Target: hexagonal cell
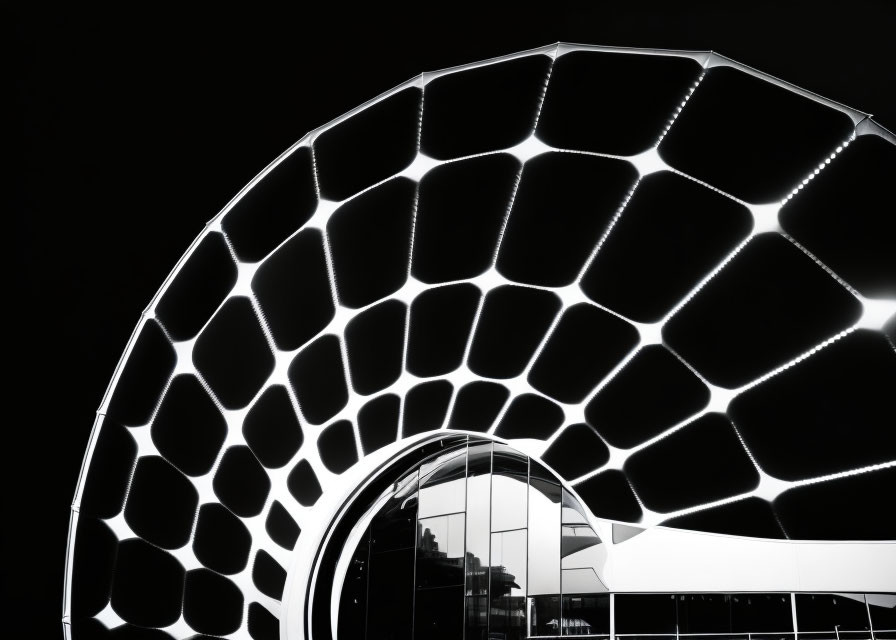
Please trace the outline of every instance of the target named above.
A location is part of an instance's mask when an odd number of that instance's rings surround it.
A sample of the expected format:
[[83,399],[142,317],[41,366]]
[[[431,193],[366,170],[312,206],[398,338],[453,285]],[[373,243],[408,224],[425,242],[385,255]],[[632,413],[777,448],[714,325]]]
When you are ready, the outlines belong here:
[[694,59],[662,55],[635,55],[611,52],[575,51],[561,56],[555,61],[536,130],[537,136],[546,143],[559,148],[584,150],[616,155],[635,155],[655,145],[668,122],[702,72],[701,66]]
[[290,400],[286,387],[279,385],[272,385],[261,395],[245,417],[242,430],[247,443],[260,462],[268,468],[278,468],[288,463],[298,451],[304,440],[304,436],[301,425]]
[[307,460],[301,460],[293,469],[290,473],[287,479],[287,488],[296,500],[303,506],[313,506],[322,493],[322,489],[315,473],[310,464]]
[[223,574],[235,574],[243,570],[247,564],[252,538],[246,525],[227,508],[220,504],[208,503],[200,507],[192,546],[197,559],[206,567]]
[[198,632],[209,634],[224,635],[236,632],[241,625],[244,600],[240,589],[229,579],[207,569],[197,569],[187,572],[185,581],[183,614],[187,623]]
[[748,492],[758,485],[759,476],[725,414],[709,413],[695,420],[674,433],[637,452],[626,460],[624,470],[646,506],[654,511],[668,512]]
[[222,504],[239,516],[250,517],[257,515],[262,511],[271,486],[270,480],[263,468],[248,447],[240,445],[231,447],[224,454],[213,479],[213,489]]
[[464,283],[430,289],[417,296],[411,304],[407,354],[407,370],[417,376],[426,377],[444,374],[456,369],[461,365],[474,319],[481,297],[480,289],[471,284]]
[[327,334],[314,341],[298,354],[289,367],[288,376],[304,417],[313,424],[322,424],[339,412],[348,402],[348,394],[343,367],[339,338],[331,334]]
[[297,230],[311,217],[317,206],[317,195],[315,190],[311,149],[302,147],[293,151],[240,198],[223,218],[222,227],[240,260],[251,262],[259,261]]
[[124,514],[126,522],[138,536],[162,548],[173,549],[181,547],[187,543],[190,537],[199,499],[198,493],[192,483],[179,471],[167,461],[157,455],[139,458],[129,489]]
[[125,620],[137,625],[149,627],[162,627],[172,624],[180,617],[182,604],[181,600],[185,575],[183,567],[173,556],[141,539],[129,539],[119,544],[115,573],[112,588],[112,606],[116,613]]
[[321,432],[317,443],[322,462],[331,472],[339,474],[345,471],[356,463],[358,459],[358,455],[356,447],[353,424],[347,420],[340,420],[328,426]]
[[286,571],[267,552],[262,549],[257,552],[253,563],[252,572],[252,580],[256,587],[263,593],[268,596],[277,600],[281,600],[286,579]]
[[101,423],[91,459],[91,463],[86,474],[79,512],[103,518],[111,518],[121,511],[134,467],[137,454],[137,444],[127,428],[123,427],[107,417]]
[[496,268],[507,278],[518,282],[547,286],[566,286],[575,280],[637,178],[637,172],[630,163],[614,159],[571,153],[555,152],[542,154],[528,161],[524,167],[497,258]]
[[531,55],[444,75],[428,83],[424,91],[421,142],[421,151],[434,158],[447,159],[509,147],[520,142],[530,135],[534,127],[552,60],[545,55]]
[[441,428],[444,421],[453,390],[453,386],[444,379],[419,384],[409,390],[405,397],[405,401],[402,433],[403,437]]
[[852,142],[815,178],[782,207],[779,218],[783,228],[835,272],[866,296],[896,298],[896,262],[893,255],[893,240],[896,236],[896,219],[887,206],[892,197],[892,176],[896,174],[896,145],[876,136],[861,136]]
[[249,299],[244,297],[236,297],[228,300],[198,337],[193,350],[193,361],[197,369],[207,382],[223,406],[229,409],[238,409],[247,405],[258,392],[274,368],[274,358]]
[[416,88],[407,88],[366,108],[320,134],[315,140],[313,145],[321,196],[329,200],[340,201],[402,170],[411,163],[416,154],[418,121],[422,92]]
[[490,267],[494,259],[499,239],[521,169],[521,163],[509,154],[495,154],[472,158],[439,166],[428,172],[420,182],[411,273],[421,281],[429,283],[447,282],[475,277]]
[[588,424],[574,424],[565,427],[561,433],[551,444],[542,456],[542,460],[549,465],[566,480],[573,480],[605,464],[609,459],[609,449],[594,430]]
[[274,501],[271,506],[265,524],[265,530],[274,542],[284,548],[289,549],[293,549],[300,534],[300,529],[298,525],[283,505],[278,501]]
[[400,397],[395,394],[385,394],[368,402],[359,410],[357,420],[362,449],[366,455],[397,440],[401,402]]
[[564,421],[564,413],[562,408],[553,402],[536,394],[524,394],[514,398],[495,430],[495,435],[504,438],[534,438],[544,440],[551,436]]
[[448,427],[452,429],[469,430],[485,432],[490,429],[510,395],[509,390],[502,384],[482,380],[478,380],[462,386],[457,395]]
[[574,486],[577,493],[596,516],[600,517],[629,522],[636,522],[640,520],[643,512],[631,487],[623,472],[616,470],[606,470]]
[[249,604],[248,613],[248,631],[253,640],[280,640],[279,624],[279,620],[260,604],[254,602]]
[[396,178],[376,187],[341,206],[330,218],[326,227],[331,250],[339,302],[351,308],[363,307],[395,292],[403,285],[407,278],[417,183],[405,178]]
[[586,419],[611,445],[622,448],[631,448],[651,438],[705,407],[710,399],[710,391],[693,372],[664,347],[660,345],[650,345],[643,348],[598,392],[585,409]]
[[646,176],[641,180],[581,281],[582,290],[594,301],[638,322],[650,323],[659,321],[750,232],[753,225],[752,216],[746,207],[705,186],[669,171],[662,171]]
[[278,348],[286,350],[297,349],[322,331],[333,318],[335,311],[324,251],[322,233],[315,228],[302,231],[279,248],[259,267],[252,280],[252,288],[257,298],[266,323]]
[[214,402],[197,379],[191,375],[178,375],[172,381],[153,420],[151,430],[152,440],[161,454],[183,472],[193,476],[203,475],[211,469],[227,434],[227,423]]
[[716,67],[709,70],[659,146],[659,151],[664,160],[672,166],[748,202],[765,203],[781,200],[807,176],[854,131],[853,123],[847,115],[795,92],[731,67]]
[[[730,405],[729,414],[761,467],[774,476],[789,480],[805,479],[889,461],[896,459],[896,434],[892,428],[893,391],[896,387],[896,352],[884,336],[869,330],[859,330],[837,341],[797,364],[736,397]],[[848,434],[844,432],[844,425],[848,425]]]
[[387,300],[363,311],[355,316],[345,327],[345,338],[352,386],[359,394],[368,395],[384,389],[396,381],[401,374],[406,320],[408,308],[404,303],[396,300]]
[[177,362],[176,353],[156,321],[149,320],[145,324],[134,343],[111,397],[106,415],[118,423],[128,426],[143,425],[149,420],[165,385]]
[[663,326],[663,339],[679,354],[712,383],[729,388],[741,386],[786,363],[826,339],[851,326],[861,315],[861,303],[820,266],[796,247],[778,234],[769,233],[756,236],[712,279]]
[[103,610],[109,601],[117,553],[118,541],[111,529],[100,519],[81,514],[78,519],[77,532],[73,557],[72,587],[72,596],[71,609],[73,618],[77,618],[93,616]]

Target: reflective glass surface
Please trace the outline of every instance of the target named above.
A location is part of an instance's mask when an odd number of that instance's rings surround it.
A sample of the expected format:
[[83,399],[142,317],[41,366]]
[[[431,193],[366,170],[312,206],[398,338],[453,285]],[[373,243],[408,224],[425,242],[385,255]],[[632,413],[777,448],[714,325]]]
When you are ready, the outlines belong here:
[[418,524],[416,582],[418,587],[440,587],[454,585],[464,586],[464,513],[421,519]]
[[505,445],[495,444],[493,456],[492,497],[492,515],[491,528],[492,532],[525,528],[527,524],[527,503],[528,458]]
[[835,626],[839,632],[869,630],[870,624],[863,594],[796,594],[797,625],[800,632],[821,632],[834,631]]
[[468,455],[467,505],[466,574],[466,595],[487,595],[489,558],[491,535],[490,530],[491,476],[491,444],[470,445]]
[[396,483],[393,489],[393,495],[382,510],[373,519],[371,525],[371,551],[375,553],[390,550],[412,548],[415,542],[417,511],[417,496],[418,474],[416,471]]
[[529,595],[556,594],[560,592],[560,573],[561,539],[559,533],[561,525],[561,489],[559,484],[536,478],[530,478],[529,497],[529,514],[528,541],[529,549],[528,582]]
[[656,634],[669,633],[674,634],[676,630],[676,602],[674,596],[667,594],[616,594],[615,599],[615,629],[618,634]]
[[542,595],[529,598],[529,636],[558,636],[560,632],[560,597],[556,595]]
[[461,512],[465,511],[466,505],[465,479],[466,473],[466,448],[462,448],[447,453],[426,464],[422,465],[420,471],[420,481],[419,518]]
[[769,594],[753,593],[751,594],[733,594],[730,599],[732,624],[732,631],[748,633],[765,632],[793,632],[791,598],[789,593],[775,593]]
[[876,637],[889,640],[896,637],[896,594],[866,594],[866,599]]
[[525,637],[527,628],[526,620],[527,533],[524,529],[492,533],[490,585],[490,635],[509,639]]
[[610,624],[610,595],[564,595],[562,604],[563,610],[562,631],[563,635],[599,635],[609,634]]
[[[463,589],[462,585],[429,589],[420,589],[416,592],[414,611],[414,640],[459,640],[463,638],[464,616],[463,608],[464,604]],[[378,640],[380,636],[368,636],[369,640]],[[383,636],[385,640],[391,636]]]
[[608,591],[599,578],[594,568],[588,567],[586,568],[563,569],[561,587],[563,593],[603,593]]

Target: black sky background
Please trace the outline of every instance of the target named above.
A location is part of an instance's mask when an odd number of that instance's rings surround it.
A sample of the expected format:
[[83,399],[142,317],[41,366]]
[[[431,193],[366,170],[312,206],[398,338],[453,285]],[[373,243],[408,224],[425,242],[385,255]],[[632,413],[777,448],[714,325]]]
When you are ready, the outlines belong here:
[[421,4],[413,14],[380,6],[352,8],[335,3],[280,14],[244,9],[190,15],[134,10],[113,14],[79,8],[27,13],[7,10],[6,31],[14,52],[6,102],[13,107],[12,190],[4,212],[13,229],[5,244],[12,249],[13,290],[6,300],[12,361],[7,357],[6,377],[12,379],[2,447],[4,463],[2,602],[5,620],[27,637],[60,637],[61,597],[69,508],[95,411],[139,315],[190,242],[239,189],[301,135],[420,72],[469,62],[563,40],[610,45],[714,50],[840,102],[874,114],[879,123],[896,130],[896,37],[896,4],[854,1],[827,8],[816,2],[687,5],[652,8],[623,3],[519,4],[514,10]]

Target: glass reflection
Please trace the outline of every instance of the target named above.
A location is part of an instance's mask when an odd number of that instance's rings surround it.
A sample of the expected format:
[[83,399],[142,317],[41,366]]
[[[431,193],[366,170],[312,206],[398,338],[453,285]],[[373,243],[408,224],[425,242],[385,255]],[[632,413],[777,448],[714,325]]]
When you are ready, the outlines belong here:
[[[459,586],[417,590],[414,609],[414,640],[457,640],[463,637],[464,625],[464,607],[463,586]],[[373,640],[380,637],[367,635],[368,639]]]
[[529,595],[556,594],[560,592],[560,576],[561,536],[559,535],[561,518],[561,488],[558,484],[537,478],[530,478],[529,495],[529,562],[528,571]]
[[[862,594],[796,594],[797,625],[800,631],[834,632],[836,628],[838,634],[845,632],[869,630],[868,609]],[[850,637],[848,634],[842,637]]]
[[608,590],[604,585],[597,575],[596,571],[591,567],[562,570],[562,582],[561,587],[563,593],[606,593]]
[[587,524],[588,520],[581,505],[568,490],[563,489],[562,494],[562,507],[561,518],[563,524]]
[[468,450],[467,509],[466,570],[466,595],[487,595],[487,584],[491,534],[490,525],[491,481],[491,466],[492,444],[472,445]]
[[463,512],[465,506],[466,447],[440,455],[434,461],[421,465],[420,476],[419,518]]
[[489,635],[509,640],[525,637],[527,628],[526,621],[526,565],[527,533],[525,529],[492,534],[490,582],[490,626]]
[[866,594],[866,600],[875,634],[875,637],[882,639],[891,639],[896,638],[896,594]]
[[563,604],[562,635],[609,635],[610,603],[609,595],[563,595]]
[[418,473],[415,471],[395,484],[393,488],[393,494],[385,506],[374,518],[371,524],[371,550],[373,553],[413,547],[415,543],[415,537],[417,513],[417,499]]
[[493,464],[491,518],[491,528],[493,532],[525,528],[527,524],[528,458],[505,445],[495,444],[493,451]]
[[615,616],[615,629],[617,634],[676,634],[676,602],[674,596],[667,594],[649,594],[645,595],[617,594],[615,598],[614,610]]
[[413,612],[413,599],[406,596],[397,598],[395,594],[412,594],[414,587],[414,549],[407,549],[371,554],[368,590],[367,625],[367,638],[387,638],[391,640],[409,640],[412,636]]
[[465,615],[465,640],[488,640],[488,601],[486,596],[477,596],[467,597],[465,603],[466,608]]
[[416,580],[419,588],[439,587],[464,584],[464,514],[455,514],[421,519],[418,524]]
[[542,595],[529,598],[529,614],[530,636],[556,636],[560,635],[560,598],[558,595]]
[[732,631],[744,633],[770,632],[793,632],[793,626],[790,593],[771,593],[767,594],[755,593],[753,594],[732,594],[730,601],[731,605]]

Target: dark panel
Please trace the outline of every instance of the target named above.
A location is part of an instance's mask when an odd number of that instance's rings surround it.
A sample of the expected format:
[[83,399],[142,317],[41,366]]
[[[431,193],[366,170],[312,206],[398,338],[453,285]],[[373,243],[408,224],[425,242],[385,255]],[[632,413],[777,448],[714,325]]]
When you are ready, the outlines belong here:
[[688,58],[581,51],[565,54],[555,61],[538,123],[537,134],[540,139],[555,147],[599,152],[617,155],[634,155],[655,145],[666,126],[702,71],[699,63]]
[[357,314],[346,326],[345,335],[352,385],[359,394],[366,395],[382,390],[396,381],[401,372],[407,308],[404,303],[394,300],[388,300]]
[[660,320],[749,233],[753,225],[752,216],[747,208],[711,189],[669,171],[662,171],[646,176],[641,180],[581,282],[582,290],[594,301],[639,322],[653,323]]
[[314,183],[311,152],[309,148],[303,147],[294,151],[247,192],[239,200],[223,219],[222,227],[230,240],[238,257],[243,261],[254,262],[260,260],[299,228],[311,217],[317,206],[317,200]]
[[326,264],[321,231],[315,229],[308,229],[299,233],[280,248],[259,267],[252,280],[251,284],[277,347],[286,350],[297,349],[325,328],[334,315],[334,303]]
[[274,501],[271,506],[265,524],[265,529],[273,541],[282,547],[288,549],[293,549],[300,534],[300,529],[298,525],[283,505],[278,501]]
[[639,336],[637,329],[612,314],[586,303],[581,303],[568,308],[564,313],[530,371],[528,378],[533,387],[562,402],[577,403],[582,402],[592,390],[623,358],[628,352],[638,344]]
[[548,438],[562,425],[564,418],[564,412],[560,406],[541,396],[534,394],[523,394],[513,400],[502,418],[495,431],[495,435],[502,438],[534,438],[543,440]]
[[97,614],[105,607],[109,600],[117,549],[117,539],[108,526],[99,519],[81,514],[78,520],[74,551],[72,556],[71,593],[71,614],[73,618],[89,617]]
[[796,600],[797,624],[800,631],[832,631],[836,628],[842,631],[866,631],[870,630],[867,610],[864,599],[864,594],[801,594],[797,593]]
[[324,132],[316,139],[313,146],[319,183],[322,197],[331,200],[339,201],[400,171],[411,163],[416,154],[418,121],[422,92],[416,88],[407,88],[384,100],[367,108]]
[[129,489],[124,514],[126,522],[138,536],[162,548],[173,549],[182,547],[189,539],[199,500],[198,492],[188,479],[163,458],[156,456],[148,456],[139,458]]
[[412,274],[423,282],[434,283],[471,278],[483,273],[493,262],[500,233],[509,208],[521,167],[520,163],[515,157],[505,154],[494,154],[438,166],[425,175],[420,182],[418,207],[416,216]]
[[369,638],[388,638],[392,640],[410,640],[412,635],[414,607],[411,595],[414,591],[414,548],[403,550],[371,554],[368,593],[367,633]]
[[173,348],[157,323],[149,319],[140,332],[128,357],[108,406],[107,416],[126,426],[142,425],[148,422],[164,387],[178,359]]
[[214,492],[225,506],[239,516],[250,517],[257,515],[261,512],[270,490],[271,483],[265,471],[248,447],[239,445],[229,448],[225,453],[214,476],[213,485]]
[[211,470],[227,434],[227,423],[215,404],[196,377],[189,375],[178,375],[172,381],[153,420],[151,430],[152,440],[161,454],[186,474],[194,476],[202,475]]
[[349,307],[360,308],[397,291],[404,283],[407,277],[416,183],[404,178],[396,178],[346,203],[331,216],[327,224],[339,302]]
[[677,599],[679,633],[712,633],[725,634],[731,632],[731,596],[726,594],[713,593],[709,594],[680,594]]
[[586,424],[573,424],[565,428],[560,435],[543,454],[542,460],[563,477],[567,480],[572,480],[601,466],[609,460],[609,449],[591,427]]
[[525,164],[498,255],[497,268],[507,278],[520,282],[549,286],[565,286],[574,281],[638,176],[637,172],[629,162],[595,156],[557,152],[541,154]]
[[529,632],[531,636],[557,636],[560,632],[560,596],[535,596],[530,599],[531,606],[529,610],[530,614],[529,624],[530,628]]
[[409,390],[405,397],[405,401],[402,432],[404,437],[431,430],[439,429],[443,424],[454,387],[444,379],[419,384]]
[[456,640],[463,637],[464,627],[464,597],[463,586],[454,586],[431,589],[418,589],[415,594],[414,601],[414,639],[419,640]]
[[222,574],[234,574],[243,570],[247,563],[252,540],[248,529],[242,521],[222,505],[213,503],[202,504],[200,509],[192,546],[197,559],[206,567]]
[[527,287],[511,286],[500,286],[489,292],[486,296],[472,345],[468,363],[473,372],[483,376],[499,378],[510,378],[520,374],[525,368],[538,345],[544,336],[560,307],[560,300],[555,294]]
[[644,504],[655,511],[666,512],[716,500],[749,491],[759,483],[759,476],[725,414],[709,413],[688,424],[681,429],[632,455],[625,463],[624,468]]
[[265,550],[259,550],[256,554],[252,569],[252,578],[255,585],[262,593],[276,600],[281,600],[286,579],[286,571]]
[[671,594],[616,594],[614,603],[615,625],[616,632],[620,634],[676,634],[676,605],[675,596]]
[[243,612],[243,597],[239,588],[230,580],[207,569],[197,569],[187,573],[184,591],[184,607],[183,614],[186,621],[194,630],[204,633],[222,635],[236,632],[241,625]]
[[223,406],[229,409],[238,409],[247,405],[258,392],[274,368],[274,358],[249,299],[244,297],[236,297],[229,300],[218,312],[197,339],[193,352],[193,362]]
[[595,515],[599,517],[630,522],[637,522],[641,517],[642,511],[627,479],[621,471],[613,470],[607,470],[573,487],[578,494]]
[[885,496],[896,495],[896,468],[890,468],[791,489],[780,495],[774,502],[774,506],[789,537],[797,539],[846,540],[896,540],[896,520],[891,510],[887,509],[882,501],[886,502]]
[[771,633],[792,632],[793,628],[791,598],[789,593],[752,593],[748,594],[732,594],[731,599],[732,631],[736,633],[753,633],[762,632]]
[[574,620],[579,621],[580,626],[575,629],[583,634],[609,634],[610,610],[610,597],[608,593],[598,595],[564,595],[562,601],[563,615],[566,620]]
[[203,239],[169,285],[156,305],[156,315],[173,340],[187,340],[196,335],[223,301],[236,282],[237,268],[222,236],[212,232]]
[[670,165],[749,202],[770,202],[782,199],[816,168],[854,129],[852,122],[846,115],[787,89],[729,67],[716,67],[707,72],[705,78],[693,94],[659,147],[660,154]]
[[425,377],[445,374],[458,368],[461,364],[470,333],[472,324],[481,296],[480,290],[472,284],[466,283],[431,289],[422,293],[414,299],[411,308],[407,355],[407,369],[416,376]]
[[323,464],[332,472],[340,474],[356,463],[358,459],[358,453],[356,448],[353,424],[347,420],[340,420],[326,427],[319,436],[317,444]]
[[110,518],[119,513],[123,505],[137,455],[137,444],[127,429],[107,418],[99,425],[99,431],[90,464],[87,469],[79,512],[103,518]]
[[311,506],[315,503],[322,493],[322,489],[312,468],[307,460],[301,460],[292,471],[289,475],[287,481],[287,486],[290,492],[297,501],[304,506]]
[[446,159],[509,147],[524,140],[533,130],[552,60],[545,55],[534,55],[449,74],[436,79],[426,85],[423,109],[421,150],[433,158]]
[[611,445],[622,448],[631,448],[651,438],[705,407],[710,399],[710,392],[697,376],[662,345],[650,345],[641,349],[594,398],[585,409],[586,419]]
[[863,294],[870,297],[896,297],[896,262],[893,255],[893,240],[896,236],[896,220],[887,204],[892,199],[892,176],[896,174],[896,145],[876,136],[862,136],[853,141],[817,178],[811,181],[782,208],[780,215],[781,226],[810,251]]
[[784,533],[778,524],[772,506],[765,500],[754,497],[670,519],[663,522],[664,526],[723,534],[746,536],[758,538],[785,538]]
[[128,622],[143,626],[163,627],[174,623],[180,616],[184,577],[183,567],[173,556],[140,539],[130,539],[119,544],[118,555],[112,589],[112,605],[116,613]]
[[335,335],[327,334],[314,341],[298,354],[289,367],[288,376],[304,417],[313,424],[322,424],[339,412],[348,401],[348,397],[339,340]]
[[756,236],[663,327],[663,336],[667,343],[714,384],[732,388],[742,385],[796,357],[825,339],[852,325],[861,314],[861,304],[821,267],[780,235],[769,233]]
[[364,455],[366,455],[397,440],[400,406],[400,397],[394,394],[386,394],[370,401],[359,410],[357,419],[359,434]]
[[279,625],[279,620],[260,604],[253,602],[248,606],[248,627],[249,635],[255,640],[280,640]]
[[[729,413],[761,467],[774,476],[789,480],[797,480],[883,462],[896,458],[896,434],[892,428],[893,390],[896,386],[896,353],[883,335],[860,329],[830,345],[803,361],[736,397],[730,405]],[[848,424],[848,434],[842,430]]]
[[486,431],[491,427],[511,393],[501,384],[481,380],[466,384],[458,391],[448,428],[465,430]]
[[279,468],[289,462],[301,446],[304,440],[302,429],[285,387],[280,385],[271,385],[259,398],[245,417],[242,430],[247,443],[261,463],[270,468]]
[[374,517],[370,524],[371,539],[371,551],[375,554],[402,549],[415,550],[417,531],[418,482],[418,475],[416,471],[396,482],[396,487],[392,496]]

